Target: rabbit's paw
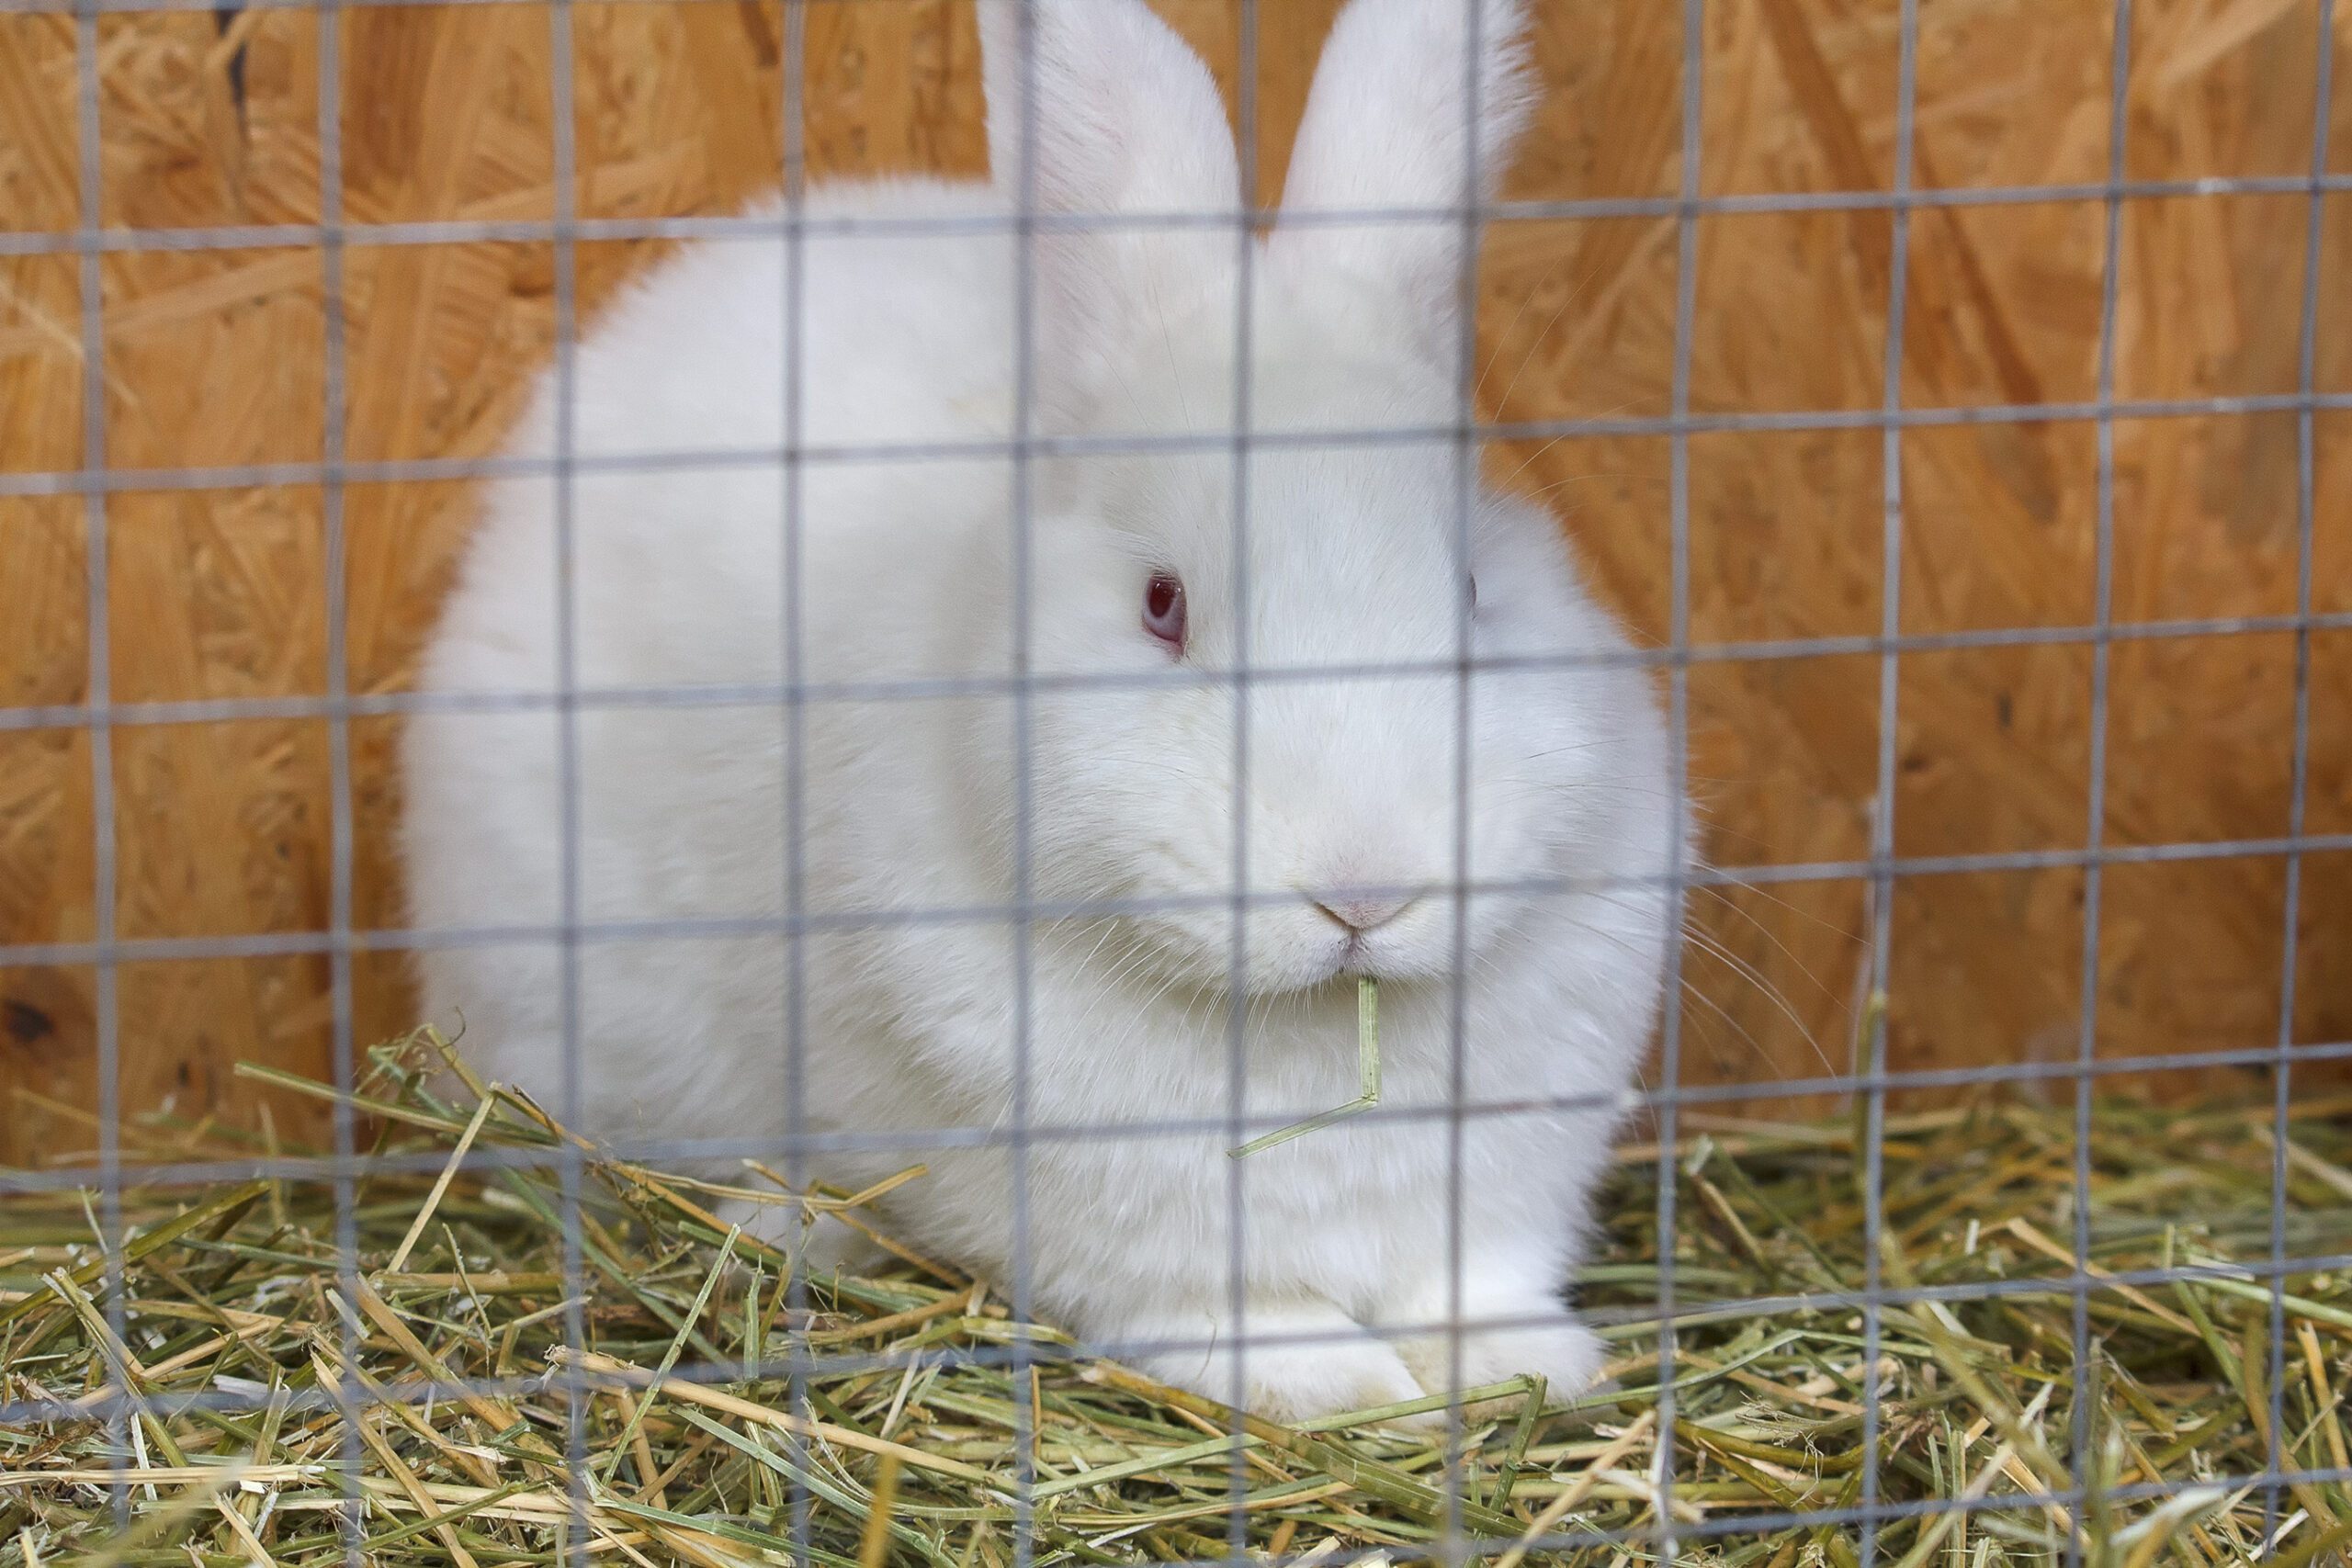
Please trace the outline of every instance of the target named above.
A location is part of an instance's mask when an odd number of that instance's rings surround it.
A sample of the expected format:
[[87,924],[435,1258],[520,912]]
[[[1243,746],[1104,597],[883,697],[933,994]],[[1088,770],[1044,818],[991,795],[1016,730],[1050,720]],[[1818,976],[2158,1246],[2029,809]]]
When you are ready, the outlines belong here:
[[[1544,1379],[1546,1403],[1556,1404],[1594,1392],[1608,1354],[1604,1343],[1551,1294],[1523,1290],[1480,1290],[1476,1280],[1465,1280],[1460,1305],[1458,1360],[1448,1291],[1422,1292],[1383,1314],[1383,1321],[1406,1333],[1396,1341],[1398,1353],[1421,1383],[1434,1392],[1454,1388],[1467,1390],[1532,1374]],[[1507,1400],[1471,1407],[1464,1415],[1482,1419],[1510,1403]]]
[[1227,1402],[1234,1398],[1238,1376],[1243,1404],[1250,1413],[1278,1422],[1290,1423],[1419,1399],[1426,1393],[1397,1351],[1369,1333],[1333,1305],[1287,1305],[1248,1308],[1238,1336],[1231,1319],[1221,1314],[1163,1324],[1152,1339],[1185,1341],[1181,1348],[1149,1350],[1128,1358],[1146,1375]]

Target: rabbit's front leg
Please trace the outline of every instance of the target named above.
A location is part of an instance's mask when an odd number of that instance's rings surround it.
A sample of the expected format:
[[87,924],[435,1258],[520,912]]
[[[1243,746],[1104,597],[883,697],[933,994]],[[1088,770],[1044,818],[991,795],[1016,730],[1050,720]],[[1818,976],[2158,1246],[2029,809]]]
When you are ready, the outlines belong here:
[[1501,1248],[1489,1252],[1470,1251],[1464,1258],[1458,1300],[1442,1265],[1405,1282],[1377,1306],[1372,1322],[1391,1335],[1401,1359],[1428,1390],[1469,1389],[1529,1374],[1544,1378],[1547,1404],[1569,1400],[1592,1390],[1607,1358],[1606,1345],[1566,1305],[1560,1286]]
[[1292,1422],[1419,1399],[1426,1393],[1396,1349],[1372,1335],[1332,1303],[1311,1298],[1246,1300],[1238,1323],[1227,1303],[1140,1312],[1111,1331],[1091,1336],[1118,1359],[1158,1380],[1190,1389],[1224,1403],[1233,1400],[1238,1381],[1243,1405],[1253,1414],[1279,1422]]

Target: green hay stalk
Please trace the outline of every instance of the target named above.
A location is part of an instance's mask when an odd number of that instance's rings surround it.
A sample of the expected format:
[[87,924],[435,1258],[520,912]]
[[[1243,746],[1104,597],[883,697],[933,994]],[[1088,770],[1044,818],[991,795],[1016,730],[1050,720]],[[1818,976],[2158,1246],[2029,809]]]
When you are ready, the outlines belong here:
[[1227,1152],[1232,1157],[1242,1158],[1303,1136],[1378,1106],[1381,1090],[1381,1066],[1377,1021],[1377,985],[1375,979],[1366,975],[1358,983],[1359,1096],[1346,1103],[1269,1133]]

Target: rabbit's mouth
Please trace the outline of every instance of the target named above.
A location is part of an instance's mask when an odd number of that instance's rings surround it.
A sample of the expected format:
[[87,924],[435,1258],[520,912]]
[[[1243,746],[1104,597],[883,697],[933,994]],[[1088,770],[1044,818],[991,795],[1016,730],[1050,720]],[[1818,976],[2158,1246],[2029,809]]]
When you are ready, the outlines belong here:
[[1338,979],[1406,982],[1433,978],[1453,971],[1454,955],[1449,900],[1426,889],[1407,887],[1308,897],[1329,957],[1323,970],[1308,983],[1317,985]]
[[1416,955],[1401,955],[1386,945],[1360,933],[1344,937],[1329,973],[1311,983],[1318,986],[1329,981],[1370,979],[1388,983],[1400,983],[1430,978],[1430,966]]
[[1400,940],[1409,941],[1424,899],[1418,890],[1329,894],[1311,897],[1313,907],[1340,942],[1331,977],[1396,979],[1395,949]]
[[1342,901],[1302,896],[1295,904],[1283,900],[1249,916],[1237,964],[1231,926],[1220,919],[1217,930],[1163,931],[1158,934],[1174,949],[1168,957],[1214,973],[1200,976],[1230,990],[1237,979],[1250,996],[1271,996],[1309,991],[1337,983],[1370,978],[1386,984],[1410,984],[1444,978],[1457,968],[1453,926],[1446,897],[1414,895]]

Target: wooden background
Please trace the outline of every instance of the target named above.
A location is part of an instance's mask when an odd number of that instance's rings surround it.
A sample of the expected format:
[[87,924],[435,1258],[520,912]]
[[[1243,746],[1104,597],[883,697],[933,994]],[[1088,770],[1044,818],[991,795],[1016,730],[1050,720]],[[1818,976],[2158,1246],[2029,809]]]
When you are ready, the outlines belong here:
[[[313,460],[321,457],[325,292],[312,249],[107,255],[103,364],[82,363],[75,258],[0,254],[0,472]],[[318,21],[281,10],[110,15],[98,27],[104,222],[133,226],[309,222],[319,216]],[[329,736],[323,721],[124,727],[113,738],[119,929],[126,938],[300,932],[327,920]],[[340,46],[345,207],[352,220],[547,218],[553,205],[548,9],[509,4],[349,9]],[[318,694],[326,680],[322,500],[315,488],[121,493],[107,513],[113,693],[119,700]],[[775,0],[580,4],[571,7],[579,209],[591,216],[720,213],[777,179],[781,17]],[[352,457],[470,457],[493,451],[552,340],[554,263],[548,245],[352,246],[345,265]],[[1906,436],[1902,623],[1907,631],[2082,625],[2092,615],[2095,430],[2053,423],[1922,429]],[[1874,633],[1881,619],[1880,436],[1856,433],[1703,434],[1690,443],[1695,635],[1701,641]],[[2086,833],[2090,652],[2052,646],[1909,654],[1902,660],[1896,840],[1904,855],[2080,848]],[[2104,228],[2098,203],[1939,208],[1911,218],[1904,398],[1923,407],[2084,400],[2094,394]],[[1881,403],[1893,220],[1883,211],[1706,216],[1699,224],[1693,402],[1703,411],[1865,409]],[[2265,633],[2119,644],[2113,654],[2104,838],[2119,845],[2272,837],[2288,829],[2295,641]],[[1480,332],[1486,412],[1502,420],[1667,412],[1677,276],[1670,218],[1500,225],[1487,248]],[[1885,189],[1893,180],[1897,0],[1713,0],[1706,14],[1702,187],[1711,194]],[[2132,400],[2293,391],[2306,204],[2292,193],[2135,200],[2122,217],[2116,387]],[[2114,597],[2120,620],[2284,615],[2295,607],[2296,420],[2268,414],[2120,423]],[[1905,878],[1894,895],[1891,1058],[1897,1068],[2062,1059],[2075,1050],[2084,878],[2064,870]],[[1867,656],[1700,665],[1690,685],[1710,856],[1726,865],[1846,859],[1866,852],[1875,777],[1878,664]],[[2103,0],[1921,0],[1916,182],[1925,187],[2097,181],[2108,168],[2109,7]],[[2282,862],[2220,858],[2110,870],[2098,964],[2098,1048],[2108,1055],[2267,1045],[2278,1036],[2287,939]],[[2129,173],[2147,179],[2302,175],[2312,148],[2317,0],[2141,0],[2131,46]],[[1777,1084],[1848,1063],[1868,913],[1860,884],[1829,881],[1699,897],[1684,1071],[1691,1080]],[[1679,186],[1680,7],[1656,0],[1537,0],[1546,98],[1508,195],[1533,198],[1671,195]],[[972,18],[952,0],[813,0],[805,132],[819,174],[982,165]],[[330,1019],[324,959],[133,964],[119,978],[125,1103],[251,1121],[258,1102],[229,1076],[243,1056],[323,1072]],[[91,756],[80,731],[0,729],[0,943],[86,941],[93,933]],[[350,682],[365,694],[401,690],[469,517],[463,485],[354,486],[347,498]],[[1555,502],[1609,595],[1653,638],[1665,633],[1668,447],[1663,439],[1576,439],[1496,454],[1501,471]],[[0,705],[75,704],[88,655],[82,503],[0,497]],[[87,1148],[95,1089],[91,972],[0,966],[0,1160]],[[80,222],[72,20],[0,15],[0,228],[59,231]],[[2352,1037],[2352,855],[2316,854],[2303,867],[2295,1038]],[[1333,0],[1262,0],[1258,168],[1272,193]],[[2312,637],[2311,829],[2352,830],[2352,631]],[[390,720],[353,725],[358,922],[397,923]],[[2319,418],[2317,608],[2352,611],[2352,413]],[[2319,359],[2322,389],[2352,392],[2352,193],[2329,198]],[[356,973],[363,1039],[411,1021],[399,962],[362,955]],[[1165,0],[1232,90],[1238,7],[1230,0]],[[2352,6],[2337,6],[2332,167],[2352,171]],[[653,255],[651,245],[584,244],[578,261],[586,310]],[[2154,1075],[2137,1088],[2211,1095],[2261,1087],[2253,1075]],[[103,376],[107,450],[80,449],[84,377]]]

